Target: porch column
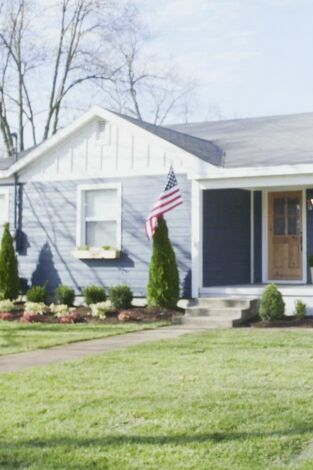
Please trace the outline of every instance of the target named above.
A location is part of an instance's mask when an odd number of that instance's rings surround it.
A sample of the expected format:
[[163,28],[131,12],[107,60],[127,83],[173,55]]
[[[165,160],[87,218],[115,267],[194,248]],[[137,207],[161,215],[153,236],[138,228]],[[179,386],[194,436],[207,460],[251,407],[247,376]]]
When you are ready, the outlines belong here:
[[192,180],[192,212],[191,229],[192,245],[191,249],[192,261],[192,297],[196,299],[199,295],[199,291],[202,286],[202,264],[203,252],[202,254],[203,246],[202,247],[203,239],[203,191],[199,182]]

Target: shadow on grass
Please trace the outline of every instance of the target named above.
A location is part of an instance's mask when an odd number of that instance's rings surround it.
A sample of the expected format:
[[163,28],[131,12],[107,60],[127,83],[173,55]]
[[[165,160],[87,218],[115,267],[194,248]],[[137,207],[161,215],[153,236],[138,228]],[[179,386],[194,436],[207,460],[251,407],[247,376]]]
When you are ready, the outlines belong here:
[[135,454],[126,447],[126,455],[123,451],[123,446],[177,446],[215,444],[234,441],[242,441],[253,438],[281,438],[300,435],[309,433],[313,433],[313,427],[302,424],[292,429],[263,432],[221,432],[190,434],[156,435],[112,435],[95,438],[62,437],[47,439],[41,439],[17,440],[16,442],[0,441],[0,467],[9,470],[26,469],[34,465],[39,468],[43,464],[47,468],[61,468],[54,465],[62,463],[62,468],[80,470],[105,470],[111,468],[108,464],[108,458],[103,455],[103,451],[109,451],[111,446],[113,451],[119,450],[123,463],[127,460],[127,455],[131,451],[133,461]]
[[220,432],[191,434],[155,435],[112,435],[95,438],[84,438],[74,437],[72,438],[67,436],[49,439],[40,439],[20,440],[14,443],[0,440],[0,450],[11,450],[25,448],[29,449],[44,448],[71,447],[100,447],[132,445],[177,445],[196,444],[208,442],[238,441],[253,438],[269,438],[295,436],[309,433],[313,433],[313,426],[299,425],[300,426],[292,429],[264,432]]

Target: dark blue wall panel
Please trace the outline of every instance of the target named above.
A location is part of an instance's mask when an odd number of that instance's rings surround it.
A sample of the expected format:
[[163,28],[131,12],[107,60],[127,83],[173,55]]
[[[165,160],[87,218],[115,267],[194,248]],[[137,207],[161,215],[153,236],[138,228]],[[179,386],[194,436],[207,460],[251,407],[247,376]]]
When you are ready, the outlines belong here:
[[205,190],[203,196],[203,287],[214,286],[244,284],[250,282],[250,192],[237,189],[228,189],[224,190]]

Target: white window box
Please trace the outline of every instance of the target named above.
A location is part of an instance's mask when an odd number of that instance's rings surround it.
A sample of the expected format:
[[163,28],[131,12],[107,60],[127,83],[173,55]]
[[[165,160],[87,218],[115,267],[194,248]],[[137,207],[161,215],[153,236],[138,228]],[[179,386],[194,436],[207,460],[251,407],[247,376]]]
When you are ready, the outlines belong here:
[[76,248],[71,252],[72,256],[73,256],[78,259],[116,259],[120,258],[121,254],[121,251],[116,249],[104,249],[95,247],[91,247],[88,249],[80,249]]

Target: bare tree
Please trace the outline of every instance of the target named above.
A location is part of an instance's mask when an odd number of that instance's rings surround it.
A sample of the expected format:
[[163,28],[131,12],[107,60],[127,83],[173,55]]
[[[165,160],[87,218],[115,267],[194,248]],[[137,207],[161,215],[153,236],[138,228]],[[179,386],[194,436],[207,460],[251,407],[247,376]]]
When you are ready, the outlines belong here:
[[[79,108],[83,107],[84,96],[92,95],[91,87],[100,86],[105,93],[107,105],[114,109],[161,125],[188,97],[192,87],[181,84],[173,72],[163,67],[157,67],[155,58],[147,56],[145,50],[149,38],[138,18],[138,11],[125,1],[120,6],[111,0],[21,0],[0,0],[0,132],[7,154],[14,156],[13,133],[18,135],[18,150],[23,151],[27,145],[40,142],[57,132],[66,109],[73,107],[76,97]],[[77,96],[78,87],[85,91]]]
[[[45,35],[48,31],[42,31],[38,26],[39,4],[31,0],[3,0],[1,6],[0,37],[0,129],[8,155],[13,153],[12,131],[17,130],[20,152],[25,148],[25,127],[30,126],[33,145],[37,142],[38,127],[43,127],[42,140],[46,139],[58,130],[61,110],[65,99],[77,86],[93,80],[110,80],[115,72],[107,65],[97,68],[94,58],[99,52],[97,46],[96,35],[107,26],[111,14],[109,0],[58,0],[56,4],[48,6],[50,15],[54,22],[51,26],[51,43],[38,38]],[[38,104],[38,90],[46,96],[43,104]],[[48,79],[39,82],[39,72]],[[50,28],[44,21],[40,21],[46,29]],[[42,117],[46,112],[46,118]],[[37,126],[40,120],[41,126]]]
[[146,56],[145,51],[146,46],[149,42],[149,35],[144,28],[136,19],[136,12],[128,18],[128,24],[124,25],[123,30],[113,35],[112,45],[115,52],[116,59],[120,61],[120,68],[113,85],[105,88],[105,92],[108,96],[111,107],[115,110],[132,115],[140,120],[145,119],[156,124],[160,125],[181,105],[183,101],[187,101],[194,87],[191,83],[182,83],[171,68],[165,66],[159,67],[155,65],[158,61],[153,57]]

